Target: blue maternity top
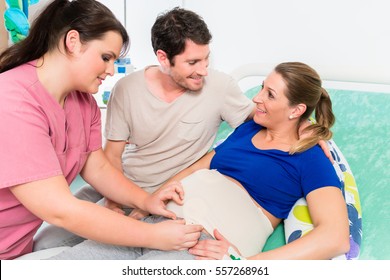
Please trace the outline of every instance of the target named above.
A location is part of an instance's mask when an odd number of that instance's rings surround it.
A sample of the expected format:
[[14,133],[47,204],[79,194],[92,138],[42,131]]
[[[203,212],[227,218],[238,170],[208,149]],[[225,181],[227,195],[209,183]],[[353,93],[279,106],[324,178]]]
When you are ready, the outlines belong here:
[[341,183],[329,159],[327,158],[319,145],[317,145],[303,152],[291,155],[287,152],[274,149],[262,150],[255,147],[252,142],[253,136],[263,128],[252,120],[245,123],[238,127],[222,144],[215,148],[216,153],[211,162],[210,169],[215,169],[225,175],[233,178],[239,181],[256,202],[273,215],[278,218],[287,218],[289,212],[296,201],[301,197],[305,197],[312,191],[321,187],[332,186],[341,188]]

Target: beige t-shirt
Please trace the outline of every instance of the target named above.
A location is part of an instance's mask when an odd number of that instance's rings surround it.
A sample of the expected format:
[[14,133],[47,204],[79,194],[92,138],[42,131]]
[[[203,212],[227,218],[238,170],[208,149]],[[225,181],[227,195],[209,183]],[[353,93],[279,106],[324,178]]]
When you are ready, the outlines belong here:
[[167,103],[154,95],[148,90],[144,74],[145,68],[127,76],[118,81],[113,90],[108,103],[105,130],[105,137],[109,140],[129,141],[122,156],[122,164],[125,175],[137,184],[149,191],[153,191],[171,177],[203,156],[211,148],[220,124],[224,120],[235,128],[243,122],[253,110],[253,103],[242,92],[233,78],[228,75],[218,71],[210,69],[202,90],[198,92],[187,91],[171,103]]

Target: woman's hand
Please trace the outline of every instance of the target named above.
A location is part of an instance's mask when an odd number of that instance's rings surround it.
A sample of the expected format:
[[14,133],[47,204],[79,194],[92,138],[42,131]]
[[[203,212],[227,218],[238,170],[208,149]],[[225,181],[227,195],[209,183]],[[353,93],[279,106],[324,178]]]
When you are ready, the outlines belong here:
[[154,244],[150,244],[152,248],[156,248],[162,250],[185,250],[192,247],[197,243],[203,229],[202,225],[185,225],[185,221],[181,219],[176,220],[169,220],[154,224],[156,228],[154,232],[156,233],[156,238],[152,238],[158,243]]
[[225,258],[223,257],[229,256],[228,249],[229,251],[229,247],[233,247],[235,251],[239,253],[238,249],[233,245],[216,229],[214,231],[215,240],[213,239],[200,240],[196,245],[189,250],[189,253],[195,255],[197,260],[221,260]]
[[145,208],[144,210],[150,213],[164,216],[173,219],[177,219],[176,214],[166,209],[166,202],[169,202],[171,200],[180,205],[183,205],[184,193],[181,183],[175,181],[167,184],[161,187],[147,198],[146,197],[145,204]]

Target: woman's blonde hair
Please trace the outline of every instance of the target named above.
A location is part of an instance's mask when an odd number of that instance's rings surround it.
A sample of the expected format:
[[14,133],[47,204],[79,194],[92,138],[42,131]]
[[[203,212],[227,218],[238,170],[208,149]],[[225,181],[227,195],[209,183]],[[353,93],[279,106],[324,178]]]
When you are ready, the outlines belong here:
[[309,66],[300,62],[287,62],[279,64],[274,68],[275,72],[281,75],[286,84],[287,89],[286,96],[288,99],[291,106],[301,104],[305,104],[307,107],[305,112],[300,116],[299,125],[308,120],[314,112],[316,122],[305,128],[304,133],[308,132],[310,136],[299,140],[290,150],[290,154],[304,151],[314,146],[321,140],[328,140],[332,138],[332,133],[330,129],[333,125],[335,121],[335,117],[332,110],[332,104],[328,93],[322,86],[322,82],[317,72]]

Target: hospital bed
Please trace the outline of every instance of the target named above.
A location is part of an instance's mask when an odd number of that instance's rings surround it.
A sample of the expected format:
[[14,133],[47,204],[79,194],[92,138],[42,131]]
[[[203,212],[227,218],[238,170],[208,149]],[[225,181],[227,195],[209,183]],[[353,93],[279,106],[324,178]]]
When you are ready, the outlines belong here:
[[[390,187],[390,171],[389,167],[390,155],[390,113],[390,84],[369,83],[368,81],[358,82],[356,78],[346,74],[333,77],[331,71],[318,72],[324,82],[324,86],[328,91],[331,97],[336,118],[336,122],[333,128],[334,136],[332,142],[337,149],[336,159],[341,165],[344,172],[348,172],[343,178],[350,191],[346,200],[357,210],[349,209],[350,218],[354,224],[351,228],[356,240],[352,250],[346,258],[354,259],[377,260],[390,259],[390,236],[387,232],[390,228],[390,207],[388,187]],[[231,74],[238,82],[244,93],[251,98],[257,93],[265,76],[273,69],[274,65],[258,63],[253,63],[238,67]],[[281,246],[301,234],[310,229],[310,224],[301,224],[301,228],[295,225],[293,218],[288,218],[286,223],[280,224],[268,240],[264,248],[265,251]],[[226,123],[222,123],[215,141],[214,145],[226,138],[232,130]],[[70,187],[75,191],[84,183],[80,177]],[[284,231],[288,231],[287,236]]]

